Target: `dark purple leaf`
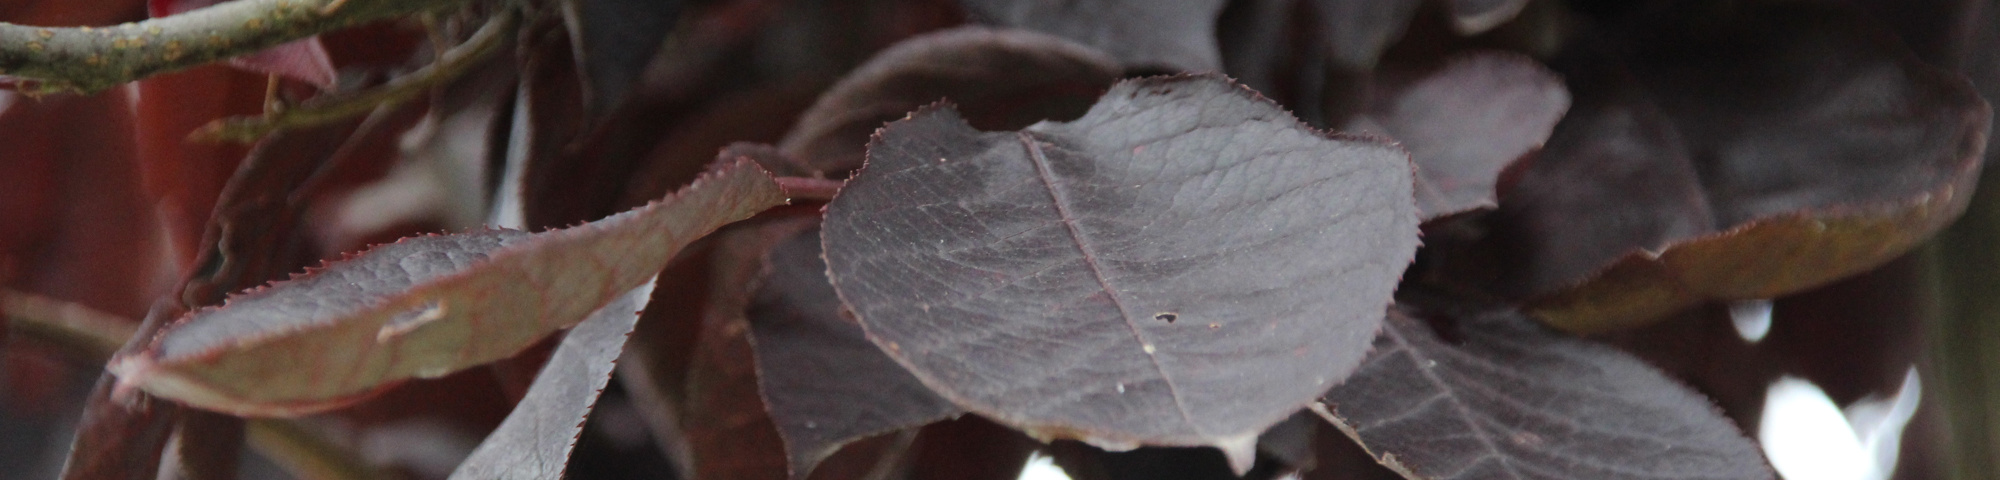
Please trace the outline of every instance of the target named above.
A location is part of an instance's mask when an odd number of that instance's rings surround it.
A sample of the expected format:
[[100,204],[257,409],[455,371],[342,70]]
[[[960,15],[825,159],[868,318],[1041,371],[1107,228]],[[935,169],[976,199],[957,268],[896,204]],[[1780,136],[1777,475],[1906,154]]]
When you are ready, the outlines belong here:
[[[1302,22],[1293,22],[1293,13],[1299,8],[1296,0],[1242,0],[1230,2],[1218,18],[1217,34],[1223,71],[1240,83],[1284,103],[1278,89],[1279,69],[1291,55],[1300,36],[1295,27]],[[1321,44],[1314,40],[1310,45],[1316,52]]]
[[[1499,211],[1503,233],[1521,232],[1522,267],[1497,287],[1506,294],[1521,295],[1553,289],[1586,276],[1637,246],[1655,250],[1674,239],[1697,236],[1715,230],[1707,202],[1678,132],[1626,77],[1616,72],[1589,71],[1571,74],[1572,85],[1578,85],[1576,104],[1559,124],[1544,150],[1527,166],[1518,184],[1506,194]],[[1529,232],[1562,233],[1528,238]]]
[[801,118],[779,146],[786,153],[801,159],[822,173],[844,173],[860,166],[868,137],[887,122],[903,118],[910,111],[942,99],[956,103],[977,129],[1017,129],[1045,119],[1068,120],[1083,114],[1098,94],[1116,80],[1122,68],[1102,52],[1057,37],[1023,30],[963,27],[907,39],[883,51],[826,92]]
[[61,475],[62,480],[155,480],[163,453],[172,431],[175,418],[180,414],[179,407],[168,402],[143,394],[128,400],[114,399],[115,378],[104,374],[90,393]]
[[1422,2],[1418,0],[1311,0],[1325,29],[1326,41],[1334,59],[1345,67],[1362,70],[1372,69],[1384,50],[1401,37]]
[[1281,462],[1290,470],[1309,470],[1315,465],[1314,436],[1320,422],[1315,416],[1303,410],[1268,429],[1259,436],[1258,445],[1259,451]]
[[545,228],[569,225],[601,215],[621,194],[616,188],[575,188],[579,185],[598,185],[607,178],[622,178],[630,172],[621,157],[580,156],[577,151],[590,134],[590,114],[583,81],[565,25],[554,15],[531,17],[523,23],[519,36],[518,69],[520,73],[505,150],[511,168],[519,172],[518,177],[503,177],[500,191],[504,194],[517,187],[524,228]]
[[884,129],[870,145],[869,163],[828,207],[824,241],[833,283],[874,341],[934,390],[963,407],[1045,439],[1074,438],[1117,449],[1141,445],[1222,446],[1239,469],[1248,468],[1256,435],[1342,379],[1362,356],[1397,280],[1417,245],[1408,156],[1388,144],[1323,134],[1301,124],[1276,106],[1216,75],[1150,78],[1119,83],[1084,117],[1070,123],[1041,123],[1018,132],[979,132],[948,108],[925,109]]
[[[655,295],[654,303],[680,307],[649,312],[620,366],[622,383],[638,399],[653,431],[685,478],[756,479],[785,477],[788,466],[785,446],[759,392],[759,380],[750,329],[744,316],[757,286],[767,273],[765,258],[773,246],[819,223],[818,205],[779,207],[747,221],[731,225],[688,248],[661,276],[661,289],[676,290]],[[755,158],[775,153],[765,146],[738,145],[723,153],[723,158]],[[879,450],[848,455],[854,463],[872,465],[881,456]],[[759,158],[779,167],[784,165],[782,158]],[[895,445],[875,445],[895,449]]]
[[1043,445],[1015,430],[975,415],[965,415],[954,419],[931,424],[918,431],[909,456],[908,478],[917,479],[989,480],[1016,480],[1032,454]]
[[798,117],[811,106],[826,85],[818,81],[794,81],[721,96],[695,110],[677,113],[671,126],[653,132],[615,131],[607,136],[658,136],[628,173],[597,180],[623,184],[622,195],[614,205],[623,206],[639,204],[684,185],[718,158],[750,157],[778,177],[810,178],[814,171],[765,142],[775,142],[784,136]]
[[826,281],[818,231],[814,229],[776,246],[769,254],[769,273],[747,310],[765,404],[784,438],[794,478],[804,478],[815,465],[849,442],[892,431],[918,427],[961,414],[964,410],[938,396],[866,338],[860,325],[842,315],[842,305],[832,285]]
[[1527,0],[1448,0],[1443,2],[1451,17],[1453,26],[1460,34],[1473,35],[1488,31],[1514,18],[1530,2]]
[[169,465],[176,467],[172,472],[163,476],[175,480],[235,480],[239,478],[239,466],[246,440],[245,422],[243,418],[195,409],[188,409],[180,412],[171,448],[166,454],[177,460]]
[[1408,148],[1418,171],[1416,189],[1417,203],[1426,219],[1495,206],[1495,186],[1504,168],[1523,156],[1540,148],[1569,106],[1570,96],[1560,79],[1532,59],[1517,54],[1483,51],[1452,58],[1437,68],[1416,72],[1385,72],[1365,115],[1367,120]]
[[295,279],[239,294],[222,306],[197,309],[151,338],[144,350],[115,357],[109,368],[125,385],[207,409],[242,415],[297,415],[343,406],[405,379],[434,377],[510,356],[549,333],[575,324],[622,292],[653,277],[684,245],[723,225],[784,202],[770,176],[747,160],[738,160],[665,200],[582,226],[534,234],[505,230],[416,237],[376,248]]
[[[61,480],[154,480],[158,475],[164,453],[177,419],[183,412],[179,405],[146,394],[121,391],[113,374],[104,373],[99,375],[85,402],[60,476]],[[175,302],[159,301],[120,349],[129,351],[140,347],[139,337],[154,332],[181,311]]]
[[760,378],[750,327],[745,317],[757,284],[766,277],[766,255],[772,248],[818,222],[809,212],[776,212],[732,228],[716,237],[718,243],[711,254],[704,299],[699,302],[700,309],[684,313],[699,324],[682,388],[682,401],[678,406],[679,429],[686,435],[693,479],[774,479],[786,476],[789,464],[781,429],[760,395]]
[[1643,323],[1703,301],[1767,298],[1810,288],[1883,264],[1922,241],[1962,212],[1978,170],[1991,112],[1962,79],[1920,63],[1889,38],[1842,9],[1792,3],[1755,6],[1718,17],[1703,11],[1646,11],[1611,37],[1587,36],[1558,65],[1578,91],[1577,111],[1559,125],[1546,150],[1523,171],[1518,187],[1503,195],[1497,237],[1520,264],[1494,284],[1513,296],[1537,297],[1535,312],[1557,326],[1578,331],[1598,331]]
[[1627,353],[1662,371],[1665,375],[1699,392],[1754,438],[1765,395],[1771,384],[1785,374],[1787,360],[1782,360],[1744,339],[1733,323],[1728,306],[1721,304],[1713,304],[1682,311],[1650,325],[1588,336],[1589,341],[1604,343]]
[[1313,459],[1314,467],[1301,473],[1298,478],[1302,480],[1407,480],[1402,475],[1382,465],[1355,441],[1337,427],[1323,420],[1316,413],[1306,412],[1312,418],[1315,426],[1313,439],[1314,455]]
[[614,365],[652,292],[655,283],[650,281],[626,292],[592,313],[567,333],[524,397],[498,428],[488,436],[452,474],[452,479],[492,479],[497,478],[558,480],[562,478],[572,450],[589,414],[610,378]]
[[1574,478],[1717,479],[1774,478],[1755,446],[1704,397],[1672,381],[1644,363],[1610,347],[1564,336],[1514,312],[1487,312],[1426,320],[1400,308],[1392,310],[1368,360],[1348,381],[1330,391],[1315,411],[1362,443],[1382,463],[1412,479]]
[[1215,36],[1215,22],[1225,4],[1226,0],[1090,0],[1053,2],[1041,0],[958,0],[973,18],[984,23],[1035,30],[1066,38],[1107,52],[1128,67],[1161,68],[1177,71],[1213,71],[1222,68]]
[[563,13],[579,71],[585,79],[583,94],[593,115],[606,113],[625,99],[670,32],[683,6],[681,0],[564,0]]

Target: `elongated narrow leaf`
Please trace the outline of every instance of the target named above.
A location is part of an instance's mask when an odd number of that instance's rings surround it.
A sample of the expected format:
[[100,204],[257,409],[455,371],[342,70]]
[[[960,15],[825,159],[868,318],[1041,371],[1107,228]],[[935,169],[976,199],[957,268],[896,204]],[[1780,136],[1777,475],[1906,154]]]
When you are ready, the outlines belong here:
[[1556,333],[1515,312],[1496,312],[1441,319],[1445,334],[1401,308],[1392,311],[1367,361],[1347,382],[1331,390],[1315,411],[1364,445],[1382,463],[1412,479],[1773,479],[1756,446],[1702,396],[1678,384],[1637,359],[1612,348]]
[[122,384],[207,409],[242,415],[295,415],[339,407],[404,379],[434,377],[511,355],[552,331],[572,326],[619,294],[653,277],[682,246],[726,223],[745,218],[785,200],[770,176],[747,160],[739,160],[663,201],[577,227],[534,234],[505,230],[417,237],[382,246],[304,276],[234,296],[226,305],[194,311],[157,335],[143,352],[114,358],[110,367]]
[[817,229],[797,236],[771,250],[769,257],[770,272],[748,310],[763,396],[787,446],[793,478],[806,478],[814,466],[848,443],[885,432],[918,427],[963,413],[962,409],[934,393],[866,338],[860,325],[841,316],[842,306],[833,287],[826,281]]
[[610,378],[614,365],[654,288],[654,282],[649,281],[612,300],[569,331],[534,381],[527,394],[496,430],[488,436],[452,474],[451,479],[485,480],[500,479],[541,480],[559,480],[566,469],[570,454],[590,412]]
[[928,108],[884,129],[870,146],[868,164],[828,206],[823,242],[834,285],[873,341],[930,387],[962,407],[1044,438],[1075,438],[1118,449],[1145,444],[1225,447],[1240,468],[1248,468],[1255,436],[1345,377],[1366,351],[1399,275],[1414,255],[1417,219],[1407,154],[1386,143],[1326,135],[1305,126],[1268,101],[1216,75],[1137,79],[1116,84],[1084,117],[1070,123],[1041,123],[1018,132],[980,132],[969,127],[949,108]]
[[1217,70],[1222,66],[1215,34],[1215,23],[1226,2],[1222,0],[1101,0],[1054,2],[1039,0],[958,0],[975,20],[998,25],[1031,29],[1063,37],[1106,51],[1129,67],[1162,68],[1179,71]]

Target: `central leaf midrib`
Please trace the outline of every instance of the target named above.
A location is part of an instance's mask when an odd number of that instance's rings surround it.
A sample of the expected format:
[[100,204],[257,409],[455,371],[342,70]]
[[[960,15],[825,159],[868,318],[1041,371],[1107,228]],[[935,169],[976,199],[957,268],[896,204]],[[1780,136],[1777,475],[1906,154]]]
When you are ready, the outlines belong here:
[[[1036,139],[1027,131],[1016,132],[1017,139],[1024,147],[1039,177],[1050,196],[1060,218],[1090,272],[1116,308],[1133,337],[1142,346],[1142,352],[1150,361],[1156,372],[1166,385],[1176,407],[1189,427],[1199,433],[1206,435],[1194,420],[1182,397],[1182,393],[1159,359],[1156,346],[1146,338],[1117,289],[1111,286],[1095,254],[1076,221],[1077,217],[1070,212],[1065,193],[1057,188],[1054,175],[1046,157]],[[1143,352],[1145,346],[1154,346],[1155,352]]]

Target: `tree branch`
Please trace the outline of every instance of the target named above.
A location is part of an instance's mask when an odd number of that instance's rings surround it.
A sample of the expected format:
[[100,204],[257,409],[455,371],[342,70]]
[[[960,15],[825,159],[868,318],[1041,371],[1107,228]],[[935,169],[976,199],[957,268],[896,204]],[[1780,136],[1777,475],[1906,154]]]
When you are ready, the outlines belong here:
[[462,4],[470,0],[237,0],[166,17],[108,27],[39,27],[0,23],[0,73],[33,83],[29,90],[40,92],[70,91],[95,92],[152,75],[183,69],[256,51],[331,30]]
[[119,349],[136,331],[137,323],[119,316],[78,304],[11,290],[0,290],[0,314],[9,318],[8,327],[32,341],[57,346],[83,359],[101,363]]
[[516,29],[517,12],[500,12],[462,43],[446,51],[437,61],[409,74],[400,76],[377,88],[349,94],[317,96],[299,105],[289,107],[261,116],[232,117],[211,122],[190,135],[191,139],[208,142],[225,141],[252,142],[275,130],[316,126],[371,112],[381,105],[399,103],[412,99],[436,86],[457,78],[499,49]]

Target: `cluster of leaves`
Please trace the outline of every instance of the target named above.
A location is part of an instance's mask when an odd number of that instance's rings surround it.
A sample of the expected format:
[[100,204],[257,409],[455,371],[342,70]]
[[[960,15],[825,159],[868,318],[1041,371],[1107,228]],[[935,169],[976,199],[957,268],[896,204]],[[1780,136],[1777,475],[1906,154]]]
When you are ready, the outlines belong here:
[[[1865,5],[1825,2],[1664,2],[1240,0],[710,0],[490,0],[317,36],[93,95],[7,96],[0,127],[14,160],[0,174],[0,281],[109,312],[70,322],[38,296],[2,297],[19,337],[10,347],[9,386],[61,380],[27,358],[65,347],[107,371],[87,397],[62,478],[235,478],[244,441],[301,477],[597,478],[627,468],[637,478],[1012,478],[1032,453],[1047,454],[1074,478],[1774,478],[1743,425],[1755,425],[1760,389],[1816,348],[1810,338],[1774,337],[1769,348],[1712,328],[1723,304],[1779,298],[1807,313],[1845,283],[1909,274],[1898,260],[1966,210],[1983,164],[1991,110],[1952,58],[1973,58],[1915,25],[1879,25]],[[352,460],[336,446],[288,456],[271,437],[303,416],[306,431],[378,431],[415,419],[447,419],[479,434],[441,467]],[[25,4],[0,21],[72,26],[216,11],[200,0]],[[615,427],[591,412],[607,387],[644,453],[590,443]],[[1847,400],[1883,390],[1871,374],[1828,388]],[[1914,353],[1887,355],[1899,375]]]

